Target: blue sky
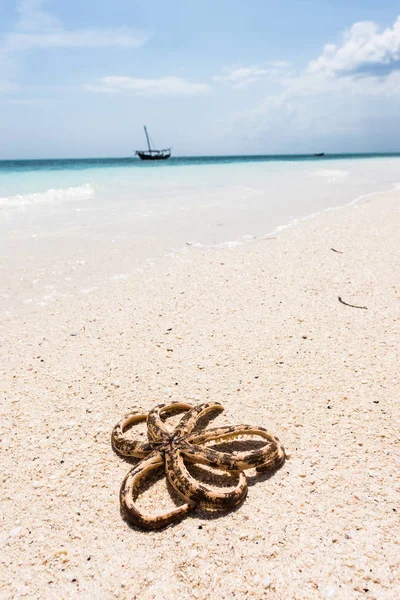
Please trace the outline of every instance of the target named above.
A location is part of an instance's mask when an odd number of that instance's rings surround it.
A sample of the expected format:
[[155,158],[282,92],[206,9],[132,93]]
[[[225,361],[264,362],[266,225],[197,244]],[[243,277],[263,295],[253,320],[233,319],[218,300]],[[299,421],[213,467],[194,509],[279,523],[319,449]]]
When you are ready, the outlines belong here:
[[400,151],[400,3],[387,0],[280,0],[167,0],[0,0],[0,158],[127,156],[144,145],[142,126],[146,122],[157,146],[172,146],[174,155],[263,153]]

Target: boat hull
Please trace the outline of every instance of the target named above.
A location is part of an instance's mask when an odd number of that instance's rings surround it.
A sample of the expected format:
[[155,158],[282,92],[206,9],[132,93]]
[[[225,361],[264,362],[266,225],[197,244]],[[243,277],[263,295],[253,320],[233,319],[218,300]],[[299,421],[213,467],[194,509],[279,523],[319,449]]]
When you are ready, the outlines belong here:
[[163,153],[157,154],[153,152],[151,153],[138,151],[136,153],[142,161],[143,160],[152,161],[165,160],[171,157],[171,153]]

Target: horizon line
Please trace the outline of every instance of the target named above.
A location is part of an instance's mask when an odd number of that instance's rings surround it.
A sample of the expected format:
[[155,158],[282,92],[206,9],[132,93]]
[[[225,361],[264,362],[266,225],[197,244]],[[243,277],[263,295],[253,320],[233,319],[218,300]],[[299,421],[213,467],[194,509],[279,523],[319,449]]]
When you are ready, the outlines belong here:
[[[318,156],[317,153],[283,153],[275,154],[271,153],[267,154],[217,154],[181,155],[171,156],[171,160],[178,159],[204,159],[243,158],[269,158],[292,157],[302,157],[323,158],[327,157],[374,156],[395,156],[400,155],[400,150],[398,151],[384,151],[376,152],[372,151],[366,152],[324,152],[322,156]],[[79,161],[92,160],[132,160],[140,164],[140,159],[131,154],[127,156],[105,156],[75,157],[71,156],[52,158],[48,157],[34,158],[0,158],[0,162],[18,162],[49,161],[60,161],[75,160]]]

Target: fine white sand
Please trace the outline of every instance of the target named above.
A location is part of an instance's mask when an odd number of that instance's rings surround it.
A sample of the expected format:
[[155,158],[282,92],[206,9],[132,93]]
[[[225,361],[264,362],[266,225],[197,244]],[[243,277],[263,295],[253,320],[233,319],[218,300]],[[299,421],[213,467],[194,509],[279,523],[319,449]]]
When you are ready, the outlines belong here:
[[[399,192],[369,198],[359,205],[325,213],[269,239],[236,248],[201,251],[189,248],[185,256],[170,258],[131,279],[115,278],[110,284],[81,296],[59,297],[51,305],[23,304],[24,309],[12,310],[2,318],[2,408],[1,421],[2,459],[1,598],[107,598],[172,600],[221,598],[320,599],[392,599],[400,597],[399,540],[399,329]],[[212,399],[223,402],[227,410],[215,423],[252,423],[266,427],[281,439],[291,457],[273,477],[250,477],[248,498],[237,511],[216,518],[197,511],[177,525],[159,532],[142,532],[129,527],[119,515],[119,486],[130,465],[112,452],[109,439],[113,425],[133,406],[151,407],[168,399],[200,402]],[[154,511],[172,504],[162,479],[140,501]],[[367,309],[352,308],[338,302],[339,295],[344,301]]]

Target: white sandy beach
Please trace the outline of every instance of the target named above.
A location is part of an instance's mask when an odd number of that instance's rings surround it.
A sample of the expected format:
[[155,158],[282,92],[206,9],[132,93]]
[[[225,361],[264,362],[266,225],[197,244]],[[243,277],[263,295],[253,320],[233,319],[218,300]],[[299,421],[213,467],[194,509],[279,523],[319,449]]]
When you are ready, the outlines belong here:
[[[59,297],[52,303],[23,303],[3,316],[1,328],[2,458],[1,598],[109,598],[150,600],[231,599],[311,600],[324,598],[392,600],[400,597],[399,452],[399,285],[400,193],[392,192],[372,197],[357,205],[329,211],[269,238],[235,248],[195,250],[160,261],[132,277],[116,279],[89,294]],[[192,402],[219,400],[226,410],[216,423],[252,423],[266,427],[283,441],[290,458],[272,477],[252,477],[247,499],[237,511],[215,518],[196,510],[179,524],[158,532],[142,532],[128,526],[119,515],[119,487],[130,465],[111,451],[110,434],[115,423],[134,405],[148,409],[168,399]],[[147,491],[141,503],[155,509],[172,503],[161,483]],[[347,303],[368,308],[353,308],[338,302],[338,295]],[[24,282],[14,281],[19,294]]]

